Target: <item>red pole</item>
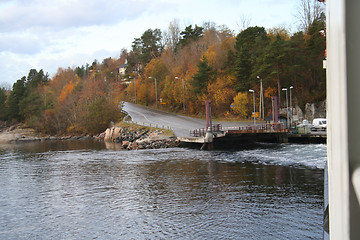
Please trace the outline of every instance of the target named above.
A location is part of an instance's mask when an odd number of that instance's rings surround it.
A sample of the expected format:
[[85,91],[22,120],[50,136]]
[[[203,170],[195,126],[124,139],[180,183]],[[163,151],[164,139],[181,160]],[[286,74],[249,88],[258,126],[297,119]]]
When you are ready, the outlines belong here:
[[272,96],[273,105],[274,109],[272,110],[274,111],[273,114],[274,118],[273,119],[274,123],[277,123],[278,121],[278,109],[277,98],[275,95],[273,98]]

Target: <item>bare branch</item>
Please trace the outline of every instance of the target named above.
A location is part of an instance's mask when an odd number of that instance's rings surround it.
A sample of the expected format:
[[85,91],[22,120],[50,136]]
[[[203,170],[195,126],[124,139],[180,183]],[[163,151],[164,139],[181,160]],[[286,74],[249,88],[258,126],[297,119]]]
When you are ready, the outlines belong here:
[[251,17],[247,16],[244,14],[243,13],[240,17],[240,22],[237,22],[236,24],[238,28],[239,32],[241,32],[249,27],[252,19]]
[[297,12],[295,16],[299,21],[299,29],[305,32],[307,32],[309,27],[315,20],[319,20],[324,12],[325,10],[323,4],[319,2],[316,0],[301,0],[299,4],[299,7]]

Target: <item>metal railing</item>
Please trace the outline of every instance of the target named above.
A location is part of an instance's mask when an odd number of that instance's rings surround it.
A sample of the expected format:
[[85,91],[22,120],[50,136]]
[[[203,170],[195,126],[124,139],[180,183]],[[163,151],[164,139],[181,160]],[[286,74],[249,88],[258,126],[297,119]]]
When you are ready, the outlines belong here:
[[287,131],[287,130],[283,128],[283,124],[281,123],[271,123],[269,124],[265,124],[251,125],[235,127],[225,127],[223,128],[221,124],[212,125],[209,129],[203,128],[196,129],[190,130],[190,136],[197,137],[204,137],[208,131],[216,132],[225,131],[231,132],[232,131],[239,131],[244,133],[275,132],[282,132]]
[[222,125],[220,124],[217,124],[210,126],[208,129],[204,128],[190,130],[190,136],[197,137],[204,137],[208,131],[214,132],[218,132],[222,131]]
[[[126,123],[131,123],[136,124],[141,126],[157,128],[161,129],[165,129],[172,130],[172,128],[170,126],[158,124],[151,123],[141,122],[132,121],[130,116],[128,115],[125,117],[124,117],[123,121]],[[130,118],[130,120],[127,120],[127,118]]]
[[235,127],[229,127],[223,128],[223,130],[227,130],[242,131],[246,132],[253,131],[263,130],[263,131],[267,130],[269,131],[273,130],[274,131],[278,131],[285,130],[282,123],[268,123],[270,124],[265,124],[251,125]]

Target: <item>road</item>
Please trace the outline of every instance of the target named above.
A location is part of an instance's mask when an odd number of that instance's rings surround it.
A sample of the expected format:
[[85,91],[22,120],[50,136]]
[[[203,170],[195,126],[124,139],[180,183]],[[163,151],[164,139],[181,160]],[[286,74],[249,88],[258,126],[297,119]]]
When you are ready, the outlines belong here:
[[[206,128],[206,121],[201,119],[193,118],[177,114],[162,111],[150,108],[144,106],[126,102],[124,105],[123,110],[127,112],[131,117],[133,122],[136,122],[142,125],[157,125],[160,127],[164,126],[169,128],[173,131],[176,136],[181,137],[188,137],[190,134],[190,130],[195,129],[202,128]],[[252,123],[232,122],[224,122],[213,122],[213,124],[221,123],[223,127],[229,127],[242,126],[251,124]]]

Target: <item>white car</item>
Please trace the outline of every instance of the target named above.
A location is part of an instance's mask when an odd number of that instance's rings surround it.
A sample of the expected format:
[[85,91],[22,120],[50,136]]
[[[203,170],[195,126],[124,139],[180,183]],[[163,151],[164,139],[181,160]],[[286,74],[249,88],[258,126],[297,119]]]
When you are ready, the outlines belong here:
[[312,130],[316,131],[321,130],[326,130],[327,128],[327,119],[325,118],[315,118],[313,121],[313,122],[312,126],[313,124]]

